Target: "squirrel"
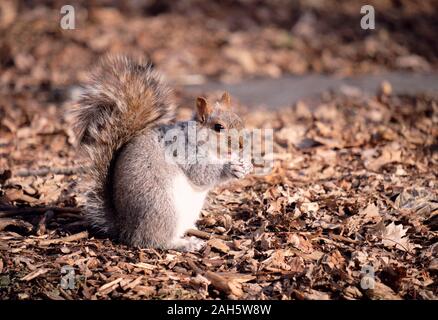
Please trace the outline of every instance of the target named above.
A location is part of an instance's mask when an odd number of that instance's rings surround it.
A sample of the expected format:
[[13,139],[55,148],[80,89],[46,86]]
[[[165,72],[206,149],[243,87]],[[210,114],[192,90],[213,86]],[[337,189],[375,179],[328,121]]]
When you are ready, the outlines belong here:
[[[86,193],[85,216],[92,229],[121,243],[131,246],[188,251],[197,251],[203,247],[205,241],[184,235],[187,230],[194,227],[204,203],[208,191],[219,184],[244,177],[252,171],[251,161],[238,156],[216,157],[214,148],[206,149],[204,161],[170,161],[166,155],[166,145],[164,137],[173,130],[183,133],[183,142],[189,141],[190,123],[194,124],[197,133],[203,132],[212,140],[222,135],[225,129],[243,130],[243,124],[239,117],[232,111],[229,93],[224,93],[219,101],[211,105],[204,96],[196,98],[196,113],[191,121],[175,122],[176,109],[171,91],[161,76],[149,63],[124,56],[105,56],[91,75],[91,81],[83,87],[83,92],[77,104],[72,110],[74,131],[79,144],[91,161],[91,167],[88,171],[90,184]],[[188,144],[198,154],[204,142],[196,141]]]

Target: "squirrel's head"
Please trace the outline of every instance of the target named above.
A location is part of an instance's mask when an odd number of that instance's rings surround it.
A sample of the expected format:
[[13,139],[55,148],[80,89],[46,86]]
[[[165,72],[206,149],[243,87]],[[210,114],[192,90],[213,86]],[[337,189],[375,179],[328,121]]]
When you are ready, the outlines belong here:
[[[208,129],[210,138],[215,135],[218,140],[222,139],[228,141],[228,145],[231,146],[232,135],[233,135],[241,131],[244,127],[243,122],[239,116],[233,111],[230,95],[225,91],[220,99],[213,104],[210,104],[206,98],[202,97],[198,97],[196,100],[196,114],[195,119],[204,129]],[[238,137],[238,145],[239,151],[242,147],[243,141],[242,137]]]
[[227,130],[234,129],[239,130],[243,129],[243,123],[239,116],[232,111],[231,99],[229,94],[226,91],[222,96],[220,100],[216,102],[212,105],[208,102],[206,98],[202,97],[198,97],[196,101],[196,119],[203,127],[208,128],[220,134],[224,129]]

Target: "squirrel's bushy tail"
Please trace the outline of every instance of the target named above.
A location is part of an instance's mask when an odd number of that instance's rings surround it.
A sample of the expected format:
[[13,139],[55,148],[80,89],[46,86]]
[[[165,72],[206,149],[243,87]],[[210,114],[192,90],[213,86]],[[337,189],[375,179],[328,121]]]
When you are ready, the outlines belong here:
[[131,139],[146,129],[153,126],[170,122],[174,117],[174,105],[170,97],[170,91],[158,74],[147,64],[121,56],[114,57],[108,56],[102,60],[92,75],[90,83],[86,86],[77,106],[72,110],[73,126],[78,142],[84,149],[91,159],[90,181],[85,208],[86,217],[94,228],[110,236],[115,236],[114,217],[114,209],[112,203],[111,167],[115,156],[118,150]]

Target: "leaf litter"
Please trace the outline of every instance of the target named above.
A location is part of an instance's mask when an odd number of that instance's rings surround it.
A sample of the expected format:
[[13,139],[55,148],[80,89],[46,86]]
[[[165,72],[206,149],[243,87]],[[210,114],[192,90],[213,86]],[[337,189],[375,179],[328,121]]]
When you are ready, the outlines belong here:
[[[125,247],[106,239],[97,238],[87,232],[80,211],[82,200],[79,184],[81,173],[71,175],[19,176],[13,174],[25,166],[25,155],[19,163],[9,158],[2,172],[10,171],[1,185],[0,227],[2,272],[1,298],[94,299],[141,299],[145,298],[208,299],[215,298],[250,299],[389,299],[436,299],[437,209],[437,154],[431,150],[431,136],[435,135],[437,101],[424,97],[387,96],[385,103],[378,102],[379,97],[369,97],[370,101],[335,95],[316,105],[311,117],[302,117],[292,106],[292,112],[262,110],[255,114],[244,115],[250,126],[264,126],[273,113],[281,113],[283,124],[270,123],[276,132],[299,125],[306,128],[300,139],[340,139],[336,146],[330,142],[304,149],[297,148],[293,143],[284,148],[284,139],[275,140],[274,152],[277,156],[271,173],[264,176],[253,175],[243,180],[215,189],[209,196],[197,229],[190,234],[206,239],[206,247],[198,253],[185,253]],[[363,266],[372,266],[375,273],[376,286],[373,292],[361,288]],[[60,285],[64,266],[72,266],[75,276],[75,289],[63,289]],[[398,152],[397,161],[386,161],[370,168],[367,161],[381,158],[385,150],[391,150],[396,143]],[[47,152],[52,152],[54,165],[60,166],[50,145],[41,144],[45,153],[32,152],[32,163],[46,163]],[[65,144],[65,165],[75,166],[81,161],[71,144]],[[404,138],[407,130],[422,132],[423,141],[412,142]],[[385,114],[386,121],[369,121],[370,104],[375,112]],[[319,108],[330,109],[341,120],[325,119],[324,113],[318,114]],[[402,112],[398,121],[391,121],[394,102]],[[14,152],[14,144],[2,145],[2,152]],[[19,152],[24,153],[35,144],[23,144]],[[325,131],[321,132],[318,122],[324,123]],[[47,198],[47,189],[57,195]],[[381,133],[392,131],[389,137]]]

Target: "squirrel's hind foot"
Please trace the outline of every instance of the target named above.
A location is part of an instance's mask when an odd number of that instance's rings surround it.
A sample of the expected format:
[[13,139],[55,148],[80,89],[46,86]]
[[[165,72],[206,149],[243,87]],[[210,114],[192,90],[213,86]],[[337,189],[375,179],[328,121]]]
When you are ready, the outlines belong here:
[[205,246],[206,242],[198,238],[194,237],[182,237],[184,238],[179,238],[173,241],[170,247],[170,249],[172,249],[185,252],[196,252],[200,250]]

